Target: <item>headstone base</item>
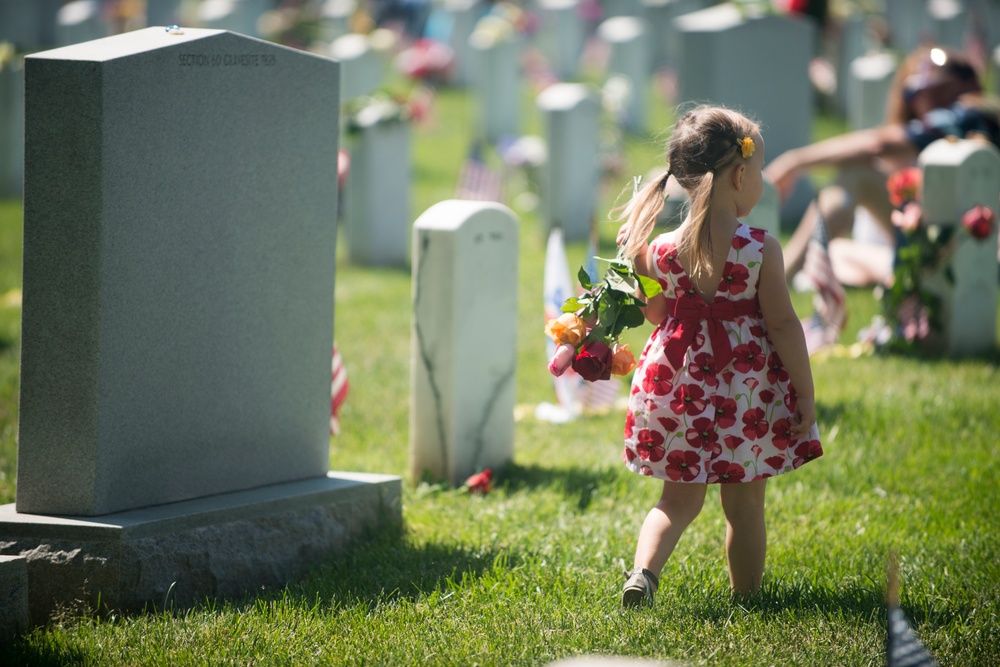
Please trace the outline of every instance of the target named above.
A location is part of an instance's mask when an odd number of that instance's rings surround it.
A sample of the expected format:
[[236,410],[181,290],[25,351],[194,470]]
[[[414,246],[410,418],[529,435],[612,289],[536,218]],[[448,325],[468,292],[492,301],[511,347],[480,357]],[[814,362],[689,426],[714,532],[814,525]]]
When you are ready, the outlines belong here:
[[390,475],[330,472],[327,476],[93,517],[62,517],[16,513],[14,504],[0,506],[0,554],[26,557],[30,619],[33,625],[46,624],[59,609],[74,609],[132,611],[188,607],[207,597],[234,598],[263,587],[284,586],[297,572],[331,558],[333,553],[372,530],[401,525],[401,479]]

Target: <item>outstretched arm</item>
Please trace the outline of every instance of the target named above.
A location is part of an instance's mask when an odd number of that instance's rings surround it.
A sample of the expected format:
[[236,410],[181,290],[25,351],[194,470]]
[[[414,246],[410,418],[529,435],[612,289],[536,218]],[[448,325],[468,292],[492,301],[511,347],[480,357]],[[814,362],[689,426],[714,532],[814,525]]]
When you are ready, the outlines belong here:
[[[644,310],[644,315],[649,322],[657,326],[661,324],[668,314],[667,309],[666,298],[663,291],[651,298],[646,299],[647,304]],[[636,271],[639,274],[656,280],[656,276],[652,268],[654,261],[652,247],[647,245],[642,253],[636,257],[634,262]],[[641,294],[639,298],[644,298]]]
[[783,200],[787,197],[801,173],[816,166],[837,165],[860,161],[868,161],[876,157],[896,157],[906,154],[916,156],[917,150],[910,142],[902,125],[892,124],[874,128],[850,132],[799,148],[789,150],[773,159],[765,169],[765,173],[775,185]]
[[784,266],[780,243],[768,234],[765,238],[758,292],[758,297],[765,324],[770,337],[795,389],[797,397],[796,411],[792,421],[792,432],[798,437],[804,437],[816,420],[813,382],[803,327],[793,308],[785,279]]

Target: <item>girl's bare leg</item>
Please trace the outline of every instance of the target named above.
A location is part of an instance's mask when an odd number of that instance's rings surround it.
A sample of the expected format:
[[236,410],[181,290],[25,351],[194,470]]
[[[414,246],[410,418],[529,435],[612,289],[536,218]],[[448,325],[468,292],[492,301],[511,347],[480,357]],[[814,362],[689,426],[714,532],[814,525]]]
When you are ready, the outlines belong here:
[[741,595],[750,594],[758,590],[761,584],[764,570],[766,550],[766,526],[764,513],[766,478],[752,482],[721,485],[721,501],[727,521],[727,539],[726,544],[732,592]]
[[645,568],[658,575],[674,550],[683,532],[699,513],[703,505],[707,486],[702,484],[678,483],[666,481],[660,499],[647,515],[642,526],[637,543],[634,568]]

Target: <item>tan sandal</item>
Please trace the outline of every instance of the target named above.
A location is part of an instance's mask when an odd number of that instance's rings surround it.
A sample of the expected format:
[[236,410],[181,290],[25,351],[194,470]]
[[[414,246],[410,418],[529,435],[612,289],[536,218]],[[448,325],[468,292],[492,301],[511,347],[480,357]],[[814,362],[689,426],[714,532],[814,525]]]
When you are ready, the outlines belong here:
[[646,568],[637,568],[624,572],[627,579],[622,592],[622,608],[632,608],[644,605],[652,605],[654,596],[659,584],[657,576]]

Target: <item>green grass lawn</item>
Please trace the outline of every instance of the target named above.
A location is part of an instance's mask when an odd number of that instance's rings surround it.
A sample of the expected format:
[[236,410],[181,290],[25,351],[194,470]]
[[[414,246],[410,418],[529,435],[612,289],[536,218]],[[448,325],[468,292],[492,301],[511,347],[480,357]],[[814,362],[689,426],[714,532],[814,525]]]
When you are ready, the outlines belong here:
[[[517,422],[514,463],[498,475],[496,489],[486,497],[441,487],[404,485],[402,531],[379,535],[307,572],[283,590],[263,590],[244,600],[209,601],[191,610],[102,617],[70,612],[0,650],[0,665],[536,665],[579,653],[642,656],[706,665],[884,665],[886,563],[891,551],[899,553],[902,604],[921,638],[943,665],[991,665],[1000,653],[1000,533],[999,529],[1000,379],[995,355],[988,359],[931,361],[905,357],[828,357],[814,361],[820,432],[827,455],[809,466],[768,483],[769,548],[765,586],[758,596],[740,603],[730,601],[724,553],[725,522],[715,492],[665,568],[654,608],[624,612],[618,604],[623,563],[630,563],[640,522],[659,494],[659,483],[630,473],[620,463],[623,414],[598,415],[557,427],[526,416]],[[338,264],[336,335],[352,380],[341,435],[331,442],[331,468],[407,476],[410,282],[408,269],[370,269]],[[541,289],[545,237],[535,212],[522,213],[517,398],[522,406],[554,399],[545,365]],[[414,217],[436,201],[450,197],[467,138],[454,130],[469,125],[474,112],[464,94],[441,94],[435,123],[415,133]],[[19,309],[0,305],[0,501],[11,502],[14,494]],[[20,285],[20,202],[0,203],[0,295]],[[658,162],[661,149],[653,139],[631,139],[625,175],[602,196],[605,211],[621,185]],[[869,290],[851,291],[847,343],[878,309]],[[603,225],[603,249],[611,248],[615,228]],[[585,247],[571,245],[570,264],[582,262]],[[535,132],[540,124],[526,103],[526,125]],[[808,296],[795,295],[797,308],[808,311]],[[653,122],[667,124],[665,111]]]

